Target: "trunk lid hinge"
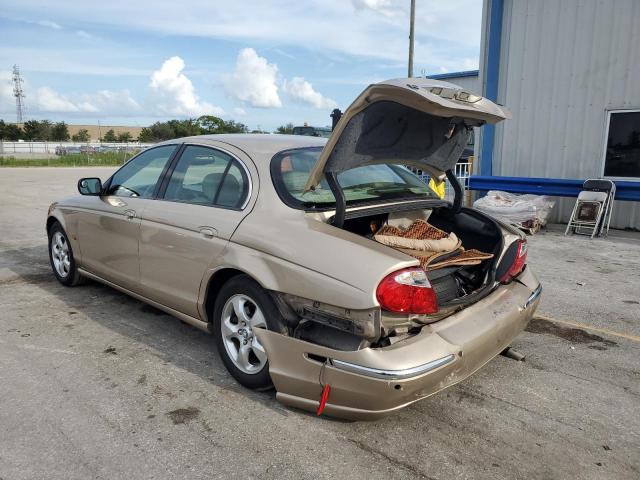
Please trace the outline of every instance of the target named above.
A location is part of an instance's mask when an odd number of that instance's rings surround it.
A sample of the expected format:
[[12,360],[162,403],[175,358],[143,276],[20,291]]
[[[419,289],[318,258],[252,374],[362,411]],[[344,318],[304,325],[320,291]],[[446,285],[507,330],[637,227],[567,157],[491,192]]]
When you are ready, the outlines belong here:
[[336,211],[332,223],[335,227],[341,228],[344,223],[346,208],[346,199],[343,191],[337,180],[337,173],[333,172],[326,172],[325,175],[329,186],[336,200]]
[[463,191],[461,186],[457,178],[451,169],[446,171],[446,176],[454,190],[455,195],[453,205],[453,213],[457,214],[461,211],[462,205],[463,195]]

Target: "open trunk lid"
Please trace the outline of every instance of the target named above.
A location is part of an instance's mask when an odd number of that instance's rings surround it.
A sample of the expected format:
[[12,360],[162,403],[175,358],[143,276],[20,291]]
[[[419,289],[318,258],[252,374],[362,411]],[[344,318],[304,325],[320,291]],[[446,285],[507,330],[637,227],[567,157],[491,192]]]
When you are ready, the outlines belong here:
[[364,165],[390,163],[407,165],[428,171],[431,175],[440,178],[456,164],[468,140],[470,128],[488,123],[493,124],[511,116],[507,110],[484,98],[470,93],[453,84],[424,78],[405,78],[385,81],[368,86],[345,111],[320,155],[305,186],[305,190],[313,189],[327,173],[336,175],[340,172]]

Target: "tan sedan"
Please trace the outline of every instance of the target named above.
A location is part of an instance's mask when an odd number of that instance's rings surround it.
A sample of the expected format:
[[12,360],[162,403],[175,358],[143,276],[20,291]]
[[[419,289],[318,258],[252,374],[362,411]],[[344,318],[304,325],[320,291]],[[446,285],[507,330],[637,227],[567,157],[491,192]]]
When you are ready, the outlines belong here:
[[[51,204],[46,224],[52,270],[60,282],[71,287],[86,277],[105,283],[213,334],[217,350],[229,371],[243,386],[259,389],[275,387],[279,401],[292,406],[346,418],[374,418],[396,410],[463,380],[499,353],[523,330],[538,304],[541,286],[526,264],[526,242],[519,232],[461,204],[462,194],[451,171],[466,144],[471,127],[500,121],[509,115],[501,107],[447,83],[424,79],[397,79],[369,86],[348,108],[329,139],[278,135],[226,135],[191,137],[165,142],[141,152],[105,181],[88,177],[77,182],[80,193]],[[457,192],[452,203],[440,199],[407,165],[426,171],[437,181],[447,176]]]

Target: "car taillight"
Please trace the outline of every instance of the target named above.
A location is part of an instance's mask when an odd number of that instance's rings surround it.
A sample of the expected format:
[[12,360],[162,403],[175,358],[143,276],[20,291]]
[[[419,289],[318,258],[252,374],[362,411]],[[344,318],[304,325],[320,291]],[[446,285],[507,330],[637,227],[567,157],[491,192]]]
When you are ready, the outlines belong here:
[[526,264],[527,260],[527,249],[528,249],[526,240],[517,240],[516,252],[515,257],[512,263],[507,270],[499,279],[500,283],[506,283],[510,281],[517,276],[522,272]]
[[376,292],[377,299],[384,310],[400,313],[421,314],[429,314],[438,312],[438,307],[436,295],[423,269],[417,268],[407,268],[390,274],[383,279],[378,286]]

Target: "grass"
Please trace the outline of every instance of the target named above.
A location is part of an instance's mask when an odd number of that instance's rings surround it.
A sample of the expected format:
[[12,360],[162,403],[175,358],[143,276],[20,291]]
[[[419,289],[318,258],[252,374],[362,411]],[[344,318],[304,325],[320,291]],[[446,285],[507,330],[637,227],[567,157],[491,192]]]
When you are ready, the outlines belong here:
[[15,158],[11,156],[7,157],[0,157],[0,167],[56,167],[99,166],[120,166],[133,156],[136,152],[103,152],[105,153],[81,154],[67,154],[48,159]]

